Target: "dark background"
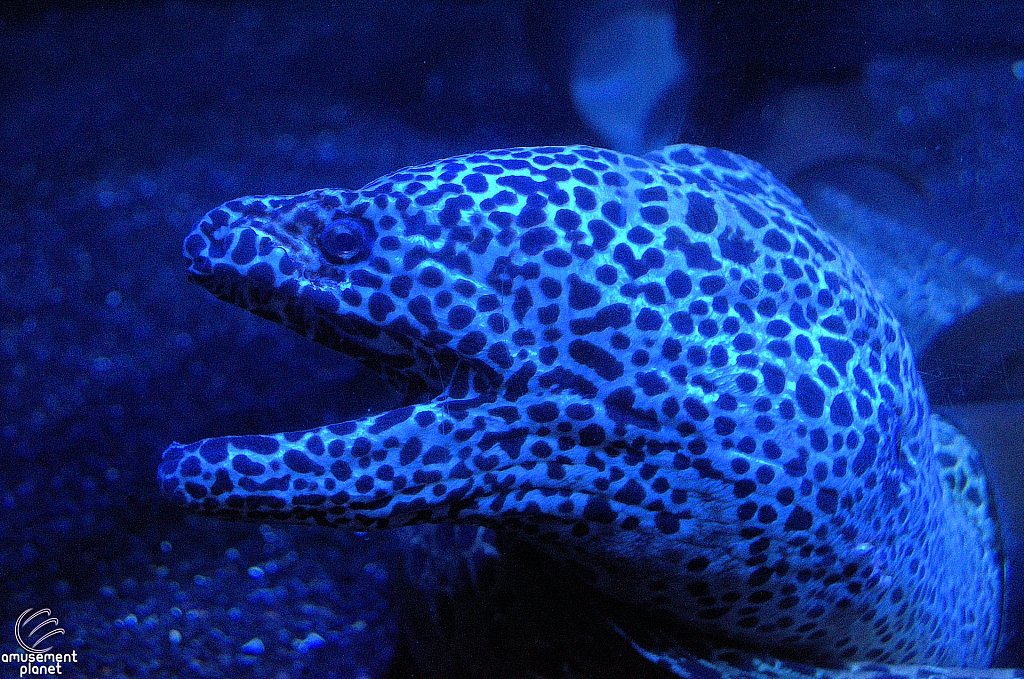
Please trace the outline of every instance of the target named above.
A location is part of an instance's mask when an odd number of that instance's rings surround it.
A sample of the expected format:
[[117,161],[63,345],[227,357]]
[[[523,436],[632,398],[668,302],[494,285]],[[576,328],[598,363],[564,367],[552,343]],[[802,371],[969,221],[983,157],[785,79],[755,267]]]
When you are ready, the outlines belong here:
[[[5,4],[0,13],[0,650],[16,648],[7,627],[25,607],[50,607],[68,632],[56,650],[79,649],[78,671],[89,674],[252,676],[381,676],[397,643],[396,622],[386,603],[386,544],[382,540],[320,531],[223,524],[186,516],[161,500],[154,477],[160,453],[169,443],[219,435],[296,430],[348,419],[388,405],[384,390],[347,360],[221,302],[185,282],[180,243],[193,223],[219,202],[251,193],[295,193],[322,186],[355,188],[399,167],[475,150],[508,146],[582,143],[610,145],[585,123],[571,89],[573,66],[590,27],[625,7],[672,14],[687,73],[660,106],[672,138],[751,154],[787,180],[828,164],[807,151],[850,137],[930,197],[921,215],[933,233],[1007,273],[1024,276],[1024,141],[1024,12],[1016,2],[796,2],[722,3],[404,2],[382,3],[162,2]],[[257,636],[266,648],[258,661],[239,647]],[[828,101],[836,122],[815,120],[814,104]],[[319,652],[308,633],[317,632],[332,652]],[[1023,662],[1012,648],[1006,662]]]

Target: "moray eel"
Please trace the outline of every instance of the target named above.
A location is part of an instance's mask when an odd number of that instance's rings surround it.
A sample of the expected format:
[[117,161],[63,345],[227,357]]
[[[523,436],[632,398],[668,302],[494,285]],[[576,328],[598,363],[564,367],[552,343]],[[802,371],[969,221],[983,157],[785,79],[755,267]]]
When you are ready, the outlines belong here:
[[726,151],[679,144],[641,158],[583,146],[520,148],[477,153],[399,170],[356,191],[325,189],[294,196],[255,196],[227,202],[202,218],[183,244],[191,279],[217,296],[362,361],[402,394],[402,408],[303,432],[214,438],[166,449],[159,472],[163,493],[178,505],[220,517],[342,526],[362,531],[423,523],[474,523],[527,542],[582,574],[601,596],[663,614],[684,630],[742,648],[834,666],[848,661],[986,668],[994,655],[1000,630],[1003,578],[1000,538],[976,459],[931,412],[908,345],[896,321],[847,250],[815,224],[798,199],[758,164]]

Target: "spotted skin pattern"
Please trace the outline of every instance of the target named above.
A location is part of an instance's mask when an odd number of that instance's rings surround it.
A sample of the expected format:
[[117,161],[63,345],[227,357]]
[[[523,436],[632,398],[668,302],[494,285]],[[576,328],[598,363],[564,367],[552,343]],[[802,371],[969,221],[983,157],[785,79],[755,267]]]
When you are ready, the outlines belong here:
[[402,408],[304,432],[216,438],[166,449],[159,472],[164,494],[179,505],[222,517],[381,529],[420,523],[473,523],[534,544],[575,570],[603,595],[667,615],[682,628],[731,644],[828,663],[848,661],[985,667],[990,663],[999,633],[1003,575],[998,538],[984,493],[975,483],[944,483],[943,468],[965,467],[935,450],[932,417],[904,335],[848,251],[815,224],[798,199],[757,163],[725,151],[679,144],[641,158],[583,146],[523,148],[472,154],[399,170],[356,191],[324,189],[290,197],[260,196],[230,201],[202,218],[183,244],[192,280],[218,296],[364,362],[403,394]]

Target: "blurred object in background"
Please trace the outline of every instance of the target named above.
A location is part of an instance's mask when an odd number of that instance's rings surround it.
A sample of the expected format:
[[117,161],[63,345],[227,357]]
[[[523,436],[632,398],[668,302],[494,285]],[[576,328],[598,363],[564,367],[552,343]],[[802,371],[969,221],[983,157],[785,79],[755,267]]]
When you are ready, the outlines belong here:
[[571,90],[575,108],[583,120],[599,135],[603,144],[620,151],[639,155],[674,141],[685,115],[685,85],[689,80],[691,67],[681,54],[677,42],[675,18],[669,9],[653,7],[648,2],[604,3],[590,12],[589,20],[572,27],[579,37],[572,62]]

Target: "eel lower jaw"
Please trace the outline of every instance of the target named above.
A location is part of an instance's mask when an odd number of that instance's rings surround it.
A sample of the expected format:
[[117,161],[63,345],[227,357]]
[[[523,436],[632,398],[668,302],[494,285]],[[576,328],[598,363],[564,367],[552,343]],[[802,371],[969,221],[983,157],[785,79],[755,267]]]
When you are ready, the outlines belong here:
[[[409,477],[409,486],[391,491],[398,506],[389,508],[389,500],[358,489],[355,482],[381,460],[365,451],[354,453],[357,438],[366,441],[380,439],[380,423],[394,420],[401,411],[430,410],[432,426],[443,438],[472,415],[486,415],[486,404],[496,402],[505,376],[481,358],[467,355],[450,346],[453,337],[439,330],[427,331],[404,324],[377,322],[348,311],[338,291],[288,278],[283,280],[269,267],[249,271],[195,257],[188,279],[222,300],[284,326],[324,346],[355,359],[397,391],[400,407],[392,410],[395,398],[376,399],[381,409],[367,412],[357,419],[295,433],[209,439],[188,445],[173,444],[165,451],[160,470],[162,492],[174,503],[205,514],[231,519],[349,526],[355,530],[377,529],[415,523],[446,521],[452,509],[433,502],[423,508],[409,503],[408,489],[421,482],[414,480],[414,470],[397,459],[388,463],[398,472]],[[389,432],[397,442],[421,434],[428,425],[410,420]],[[341,474],[329,470],[340,458],[352,469]],[[343,445],[336,456],[324,449],[333,441]],[[255,439],[273,443],[271,451],[252,444]],[[289,456],[301,455],[305,462],[290,465]],[[372,386],[353,384],[352,388],[373,390]],[[306,444],[315,436],[317,444]]]

